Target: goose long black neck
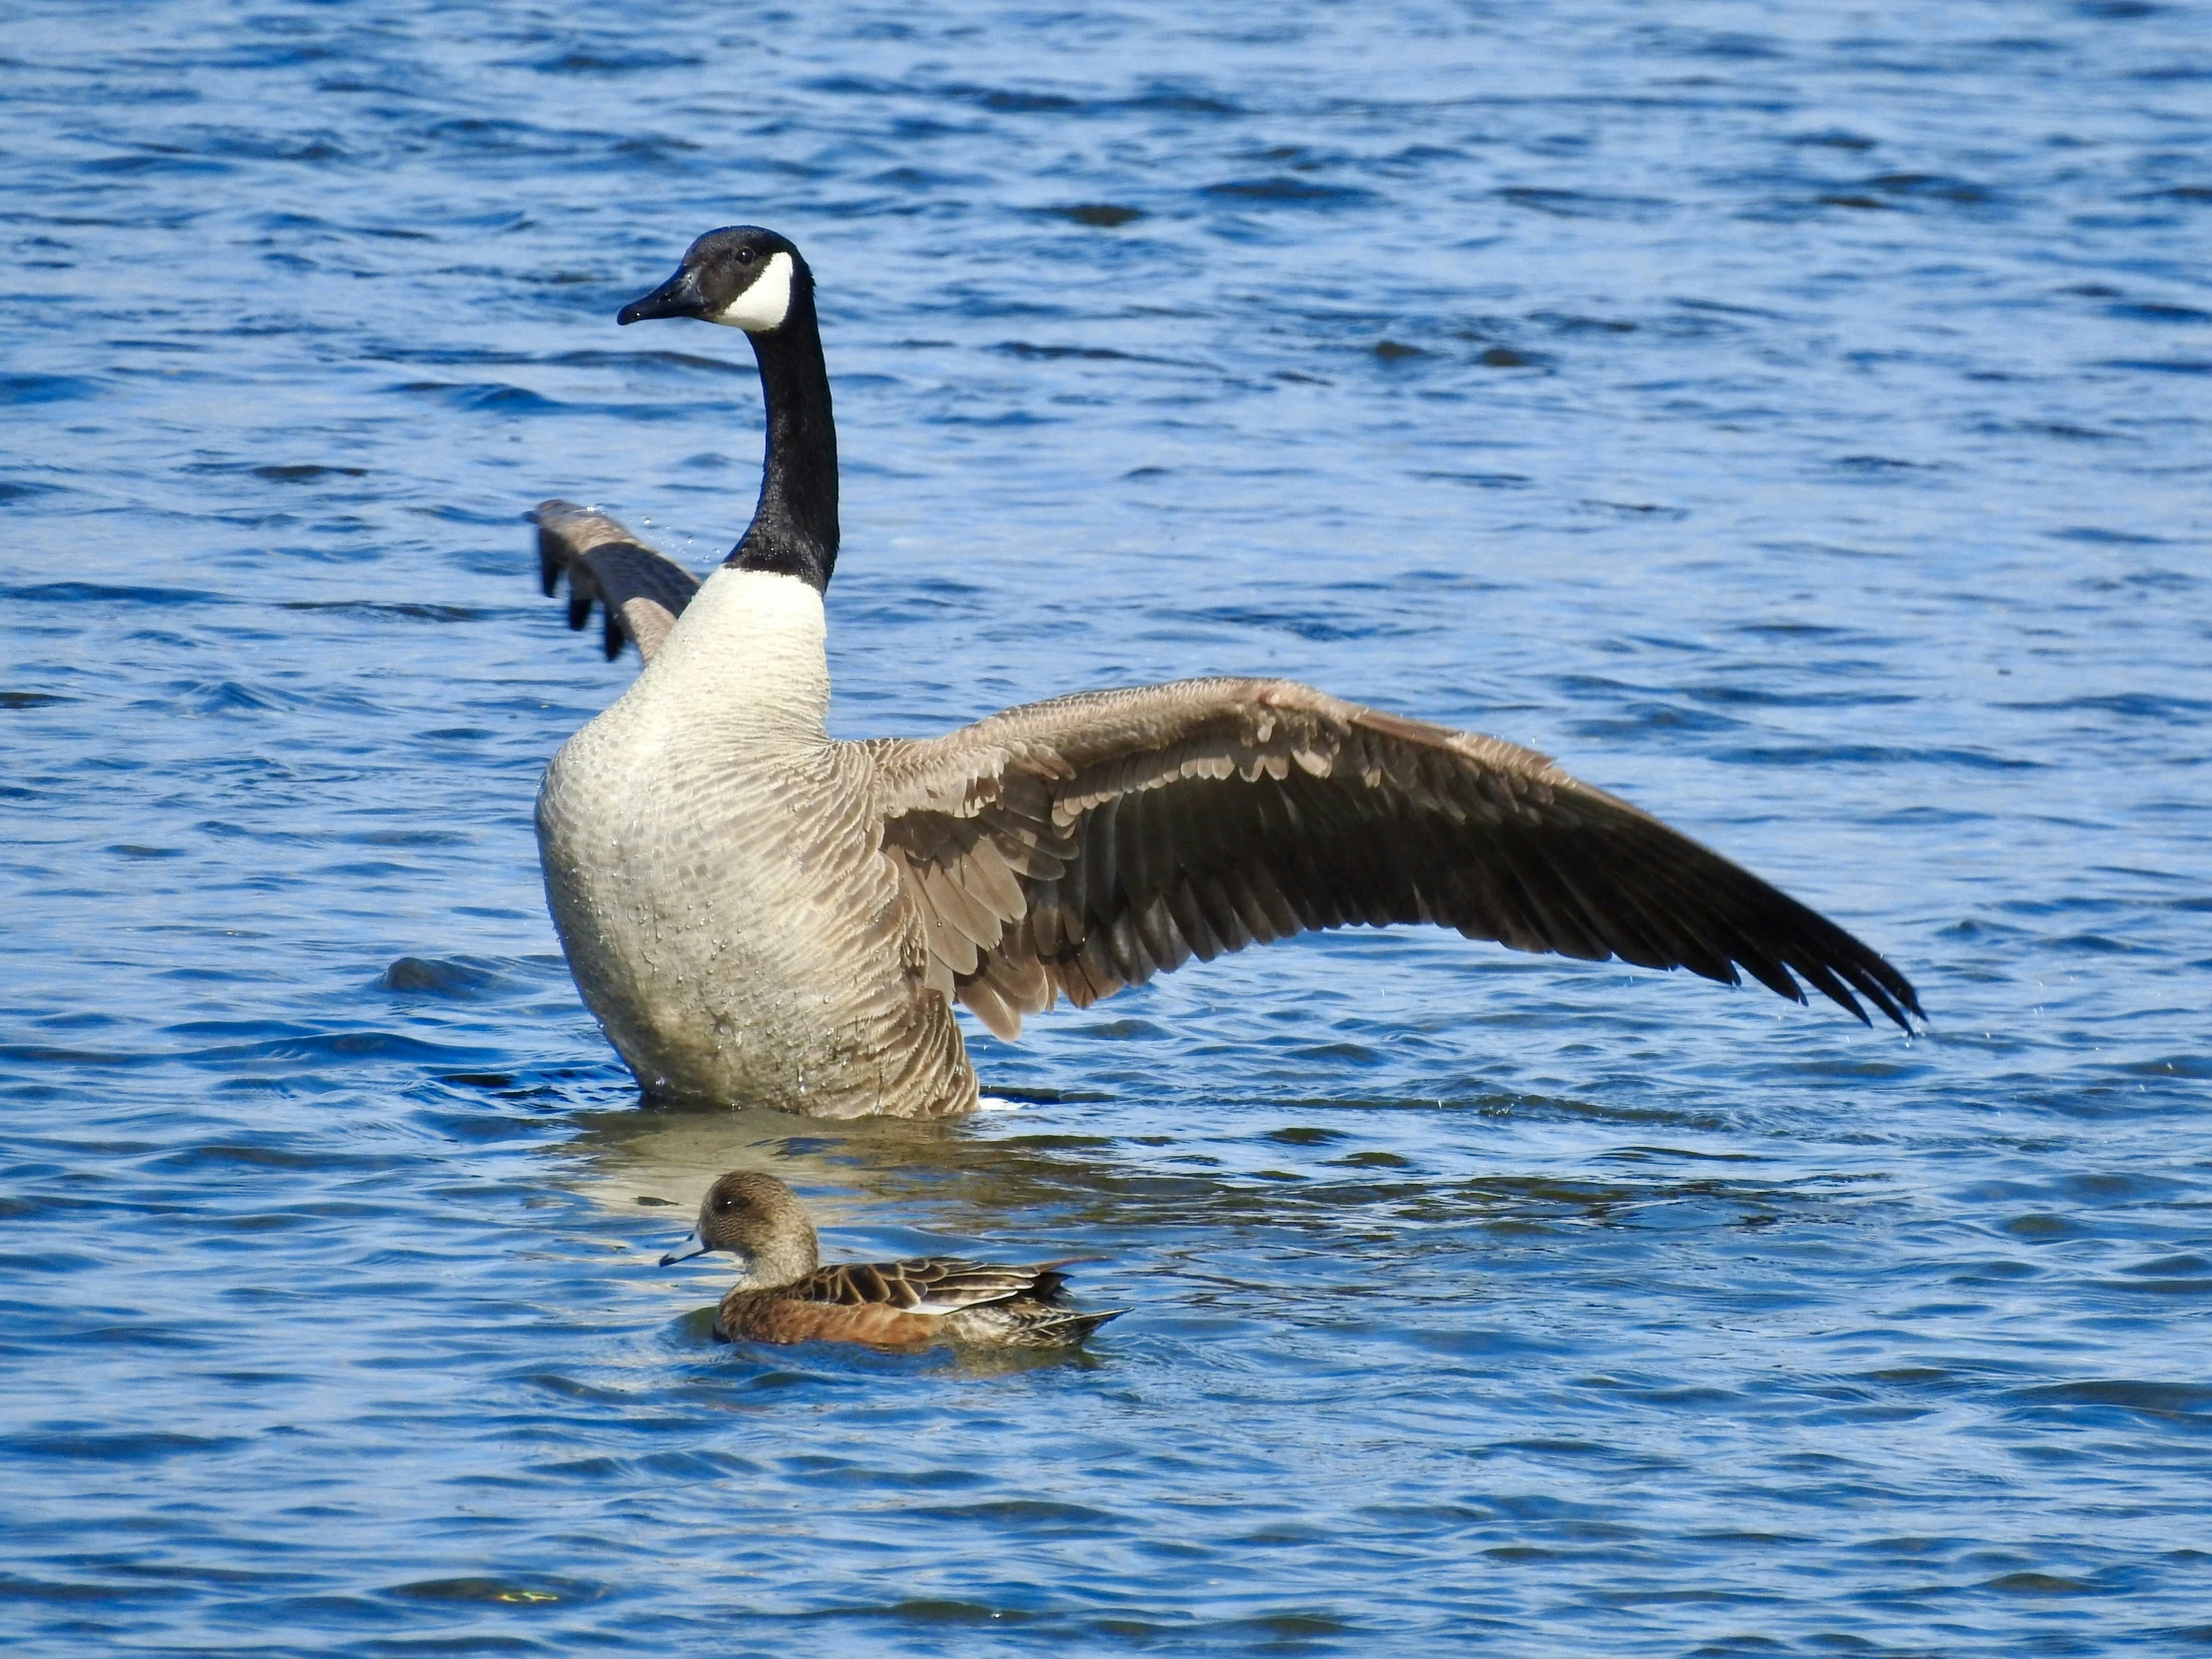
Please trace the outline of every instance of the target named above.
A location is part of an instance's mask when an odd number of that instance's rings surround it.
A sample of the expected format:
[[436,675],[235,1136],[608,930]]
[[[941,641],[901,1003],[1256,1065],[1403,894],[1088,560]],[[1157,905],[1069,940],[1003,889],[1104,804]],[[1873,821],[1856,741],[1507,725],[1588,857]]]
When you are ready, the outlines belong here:
[[832,572],[839,542],[837,454],[830,391],[810,282],[795,282],[790,311],[780,327],[751,335],[762,377],[767,429],[763,482],[753,522],[726,561],[731,567],[797,576],[824,592]]

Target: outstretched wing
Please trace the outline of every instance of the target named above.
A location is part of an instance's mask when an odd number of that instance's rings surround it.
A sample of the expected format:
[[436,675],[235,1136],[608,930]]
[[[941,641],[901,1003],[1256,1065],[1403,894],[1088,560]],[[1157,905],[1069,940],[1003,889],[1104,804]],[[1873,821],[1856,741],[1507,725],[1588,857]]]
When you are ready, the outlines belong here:
[[611,516],[556,498],[543,502],[524,517],[538,526],[541,584],[546,597],[553,596],[564,571],[569,583],[568,623],[572,630],[583,630],[596,602],[603,614],[603,644],[608,661],[618,657],[626,641],[634,641],[643,660],[651,659],[700,584],[698,578],[642,542]]
[[1742,971],[1802,1003],[1801,978],[1865,1021],[1864,998],[1907,1030],[1921,1006],[1908,979],[1848,932],[1727,859],[1519,746],[1384,714],[1286,681],[1219,679],[1082,695],[1009,710],[932,742],[877,741],[884,842],[927,934],[928,978],[1004,1037],[1063,994],[1080,1007],[1183,964],[1312,928],[1429,921],[1517,949],[1691,971],[1734,984]]
[[820,1269],[794,1289],[796,1296],[808,1301],[857,1307],[882,1306],[928,1315],[945,1315],[967,1308],[1018,1297],[1051,1302],[1065,1281],[1056,1264],[1013,1266],[985,1264],[957,1258],[926,1258],[875,1264],[845,1264]]

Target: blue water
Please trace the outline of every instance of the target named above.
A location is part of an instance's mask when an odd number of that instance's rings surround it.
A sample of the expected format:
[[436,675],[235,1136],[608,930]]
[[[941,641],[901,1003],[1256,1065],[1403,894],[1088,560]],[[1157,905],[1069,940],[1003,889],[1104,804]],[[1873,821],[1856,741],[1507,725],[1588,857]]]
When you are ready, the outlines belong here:
[[[0,176],[10,255],[0,629],[0,1640],[43,1654],[945,1653],[2054,1654],[2203,1651],[2212,1640],[2212,23],[2204,9],[2127,1],[1837,8],[1749,4],[744,8],[51,2],[0,20]],[[550,493],[601,502],[700,567],[732,542],[757,487],[759,391],[742,337],[688,324],[612,325],[699,230],[743,220],[790,233],[818,269],[845,462],[845,555],[830,596],[837,731],[931,733],[1018,699],[1200,672],[1264,672],[1540,746],[1831,912],[1913,975],[1935,1019],[1919,1040],[1699,980],[1518,956],[1444,935],[1356,933],[1246,953],[974,1049],[988,1086],[1024,1107],[935,1128],[646,1110],[574,995],[542,907],[529,813],[543,761],[628,680],[538,596],[522,508]],[[726,1268],[655,1268],[712,1173],[751,1163],[795,1180],[840,1253],[1090,1254],[1079,1295],[1132,1310],[1082,1360],[1024,1368],[714,1345],[706,1321]]]

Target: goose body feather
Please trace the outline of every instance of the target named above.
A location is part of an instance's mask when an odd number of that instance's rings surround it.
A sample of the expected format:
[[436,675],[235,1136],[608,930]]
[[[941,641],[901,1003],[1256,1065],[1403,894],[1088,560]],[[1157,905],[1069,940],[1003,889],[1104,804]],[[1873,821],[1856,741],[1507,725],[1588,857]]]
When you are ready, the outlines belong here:
[[829,684],[819,595],[793,578],[720,569],[653,643],[630,625],[644,587],[681,599],[674,579],[638,563],[644,544],[622,532],[623,569],[597,569],[563,547],[582,510],[550,502],[537,515],[556,567],[585,570],[594,600],[647,661],[633,687],[556,755],[539,796],[539,830],[551,906],[582,994],[647,1090],[667,1096],[765,1104],[822,1116],[937,1116],[973,1108],[977,1085],[950,1008],[956,1001],[1005,1038],[1061,997],[1080,1007],[1186,963],[1314,929],[1426,921],[1522,950],[1689,969],[1734,984],[1741,971],[1802,1002],[1801,980],[1864,1018],[1862,999],[1907,1028],[1919,1004],[1906,978],[1842,928],[1690,838],[1522,747],[1362,707],[1290,681],[1223,678],[1081,694],[1004,711],[936,740],[832,741],[824,726]]

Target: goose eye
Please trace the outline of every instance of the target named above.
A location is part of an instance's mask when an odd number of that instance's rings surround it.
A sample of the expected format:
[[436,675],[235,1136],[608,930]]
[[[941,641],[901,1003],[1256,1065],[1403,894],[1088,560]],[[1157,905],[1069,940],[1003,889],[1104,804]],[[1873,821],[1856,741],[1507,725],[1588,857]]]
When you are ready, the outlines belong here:
[[736,252],[735,258],[741,266],[750,265],[755,259],[755,252],[749,248],[742,248]]

